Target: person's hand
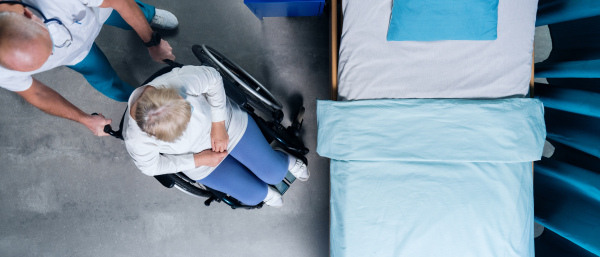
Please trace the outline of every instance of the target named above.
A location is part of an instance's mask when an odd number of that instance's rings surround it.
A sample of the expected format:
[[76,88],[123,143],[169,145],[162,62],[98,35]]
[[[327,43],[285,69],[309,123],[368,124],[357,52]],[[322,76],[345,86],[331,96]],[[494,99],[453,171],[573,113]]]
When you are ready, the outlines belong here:
[[105,133],[103,130],[105,125],[108,125],[112,123],[112,119],[106,119],[101,113],[97,115],[89,115],[89,116],[83,123],[86,127],[92,131],[96,136],[107,136],[110,134]]
[[161,39],[161,41],[159,45],[151,47],[148,48],[149,53],[153,60],[162,64],[164,59],[175,60],[175,57],[172,52],[172,48],[171,47],[167,41]]
[[221,152],[215,152],[209,149],[202,151],[193,155],[195,164],[196,167],[205,166],[215,167],[219,165],[223,159],[227,157],[228,154],[227,151]]
[[222,152],[227,150],[229,139],[225,126],[225,121],[220,121],[222,122],[212,122],[211,135],[211,146],[213,151],[218,152]]

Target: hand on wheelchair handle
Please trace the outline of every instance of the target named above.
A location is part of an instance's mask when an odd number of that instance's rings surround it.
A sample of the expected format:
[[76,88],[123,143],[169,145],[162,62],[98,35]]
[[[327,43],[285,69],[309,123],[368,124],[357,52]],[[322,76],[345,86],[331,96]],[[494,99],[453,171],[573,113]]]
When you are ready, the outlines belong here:
[[103,129],[104,132],[110,135],[111,135],[115,132],[112,129],[111,125],[105,125]]
[[160,63],[163,62],[164,59],[175,60],[175,56],[173,55],[171,46],[168,42],[162,39],[159,45],[151,47],[148,48],[149,53],[153,60]]
[[88,122],[87,122],[83,124],[95,134],[93,135],[100,136],[106,136],[111,135],[115,132],[111,129],[110,123],[113,121],[111,119],[107,119],[100,113],[101,114],[95,113],[90,114],[93,116],[98,116],[98,118],[93,118]]

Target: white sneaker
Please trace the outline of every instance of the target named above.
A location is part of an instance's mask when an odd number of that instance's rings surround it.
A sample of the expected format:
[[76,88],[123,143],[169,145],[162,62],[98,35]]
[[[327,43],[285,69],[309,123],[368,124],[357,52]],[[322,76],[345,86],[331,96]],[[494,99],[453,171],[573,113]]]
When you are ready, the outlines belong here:
[[310,173],[308,169],[306,164],[301,160],[290,154],[289,154],[282,149],[280,148],[275,148],[275,150],[285,153],[288,157],[288,171],[298,179],[298,180],[303,181],[307,181],[310,175]]
[[305,163],[301,160],[293,156],[288,154],[288,158],[290,165],[291,166],[293,162],[293,167],[289,168],[289,172],[297,178],[298,180],[303,181],[307,181],[310,175],[308,168]]
[[178,25],[178,21],[175,15],[168,11],[160,9],[156,9],[155,11],[155,15],[152,20],[150,24],[150,26],[158,29],[167,30],[175,29]]
[[282,206],[284,202],[281,193],[272,187],[268,185],[268,191],[267,195],[263,201],[265,204],[273,207],[278,208]]

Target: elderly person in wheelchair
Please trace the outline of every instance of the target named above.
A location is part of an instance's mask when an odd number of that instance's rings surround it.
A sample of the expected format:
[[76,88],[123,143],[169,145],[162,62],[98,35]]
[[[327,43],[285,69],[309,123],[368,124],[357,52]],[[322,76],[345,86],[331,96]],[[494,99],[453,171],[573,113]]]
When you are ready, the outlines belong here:
[[288,171],[301,181],[307,180],[309,176],[308,168],[303,161],[280,150],[273,150],[252,118],[226,96],[221,75],[215,69],[205,66],[183,66],[156,78],[146,85],[136,89],[129,98],[127,111],[124,120],[123,135],[129,154],[133,157],[135,165],[145,174],[151,176],[181,172],[204,185],[227,194],[247,205],[256,205],[262,202],[271,206],[278,207],[284,204],[281,193],[269,185],[277,184],[283,180]]

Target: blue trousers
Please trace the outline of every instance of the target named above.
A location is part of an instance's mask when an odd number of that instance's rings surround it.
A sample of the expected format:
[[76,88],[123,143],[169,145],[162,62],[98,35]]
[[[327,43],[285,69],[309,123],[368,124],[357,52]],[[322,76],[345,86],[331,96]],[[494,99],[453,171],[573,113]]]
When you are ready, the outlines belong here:
[[273,150],[265,138],[253,119],[249,116],[248,121],[248,125],[243,136],[236,146],[217,168],[205,178],[198,181],[206,186],[230,195],[247,205],[255,205],[263,201],[267,194],[267,188],[268,184],[276,184],[282,181],[287,173],[289,163],[287,155],[281,152]]
[[[82,61],[75,65],[66,67],[68,67],[82,74],[84,77],[94,88],[108,97],[117,101],[126,102],[135,88],[120,79],[105,55],[98,46],[94,43],[89,53]],[[121,28],[127,30],[133,30],[116,11],[113,11],[105,24]],[[155,15],[155,7],[138,1],[137,2],[149,23]]]

